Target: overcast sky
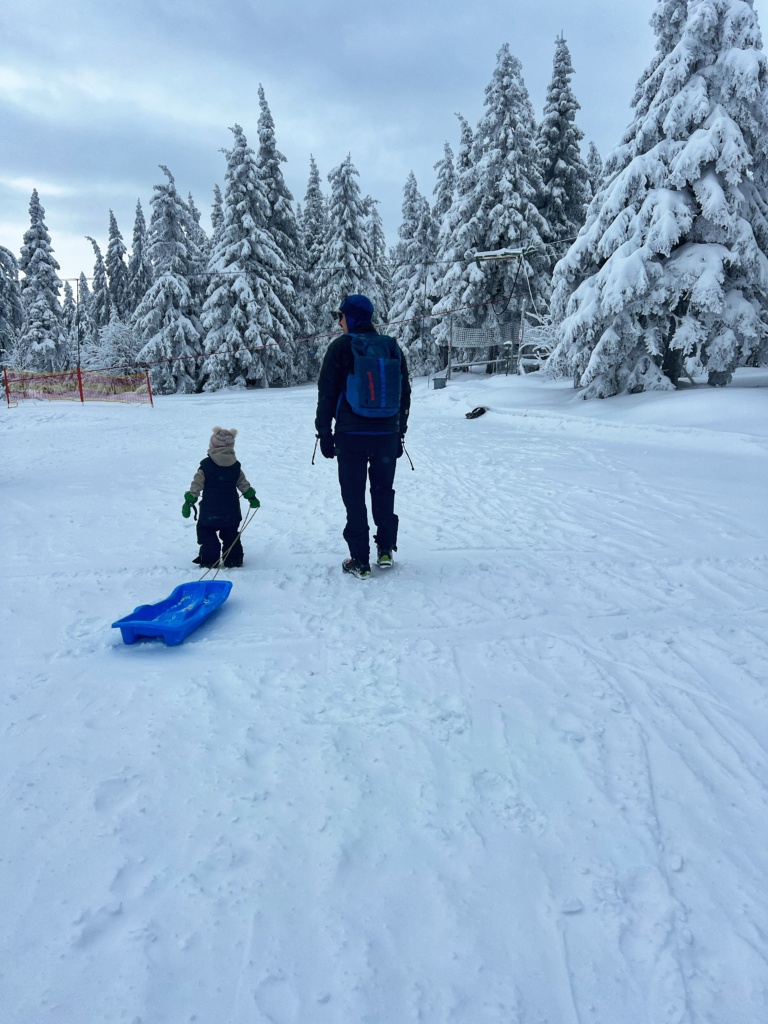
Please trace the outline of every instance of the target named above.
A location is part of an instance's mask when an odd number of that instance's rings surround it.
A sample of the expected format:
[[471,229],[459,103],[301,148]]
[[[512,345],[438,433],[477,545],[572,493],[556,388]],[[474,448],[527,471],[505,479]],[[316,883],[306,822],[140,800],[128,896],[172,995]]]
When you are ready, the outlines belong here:
[[[563,32],[574,62],[573,88],[581,107],[578,124],[604,158],[630,122],[633,87],[654,53],[654,38],[649,23],[655,0],[436,0],[327,0],[323,3],[291,0],[137,0],[68,0],[3,0],[0,9],[0,243],[18,255],[29,222],[28,207],[32,188],[38,189],[63,279],[92,274],[93,254],[84,236],[92,234],[106,251],[110,208],[130,249],[136,202],[140,198],[148,223],[153,185],[164,178],[158,164],[169,166],[184,197],[191,191],[208,231],[213,184],[224,186],[225,160],[221,150],[231,144],[230,125],[241,124],[252,147],[257,150],[258,84],[263,84],[275,123],[278,148],[288,158],[282,169],[296,200],[304,201],[311,153],[316,158],[326,194],[328,172],[351,153],[362,192],[378,199],[389,242],[397,240],[404,182],[412,169],[422,192],[432,199],[434,164],[442,155],[445,140],[458,150],[458,111],[474,125],[483,111],[484,91],[503,43],[520,59],[535,112],[540,119],[550,77],[556,36]],[[754,0],[762,24],[768,0]]]

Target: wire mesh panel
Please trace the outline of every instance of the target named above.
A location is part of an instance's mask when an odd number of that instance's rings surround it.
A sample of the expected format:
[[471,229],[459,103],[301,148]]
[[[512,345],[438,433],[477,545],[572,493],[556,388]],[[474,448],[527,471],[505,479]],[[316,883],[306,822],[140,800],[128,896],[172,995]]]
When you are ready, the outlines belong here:
[[499,358],[500,334],[496,325],[483,328],[473,328],[455,327],[452,333],[448,373],[450,377],[451,371],[468,371],[475,367],[485,367],[488,372],[494,372],[499,362],[506,361],[505,357]]
[[449,374],[451,370],[466,371],[478,367],[484,367],[487,373],[508,373],[517,371],[517,358],[523,335],[523,308],[507,309],[496,314],[482,328],[467,328],[455,326],[452,332]]
[[138,404],[148,403],[152,404],[152,397],[146,372],[115,375],[94,371],[87,371],[82,373],[82,385],[83,401],[105,401]]
[[4,374],[6,395],[9,406],[21,400],[64,400],[81,401],[77,371],[55,374],[40,374],[5,370]]
[[154,404],[147,372],[111,374],[101,371],[85,371],[78,369],[46,374],[4,369],[3,374],[7,402],[10,406],[24,400],[67,401],[105,401],[135,404]]

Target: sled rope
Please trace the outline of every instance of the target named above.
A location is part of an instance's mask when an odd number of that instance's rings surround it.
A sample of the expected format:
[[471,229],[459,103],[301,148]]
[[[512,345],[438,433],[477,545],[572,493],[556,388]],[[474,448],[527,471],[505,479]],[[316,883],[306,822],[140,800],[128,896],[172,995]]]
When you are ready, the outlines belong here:
[[219,560],[216,566],[207,568],[200,578],[201,582],[208,574],[212,568],[216,568],[211,580],[215,580],[224,563],[226,558],[241,536],[259,509],[251,509],[244,519],[243,524],[232,543],[220,556]]

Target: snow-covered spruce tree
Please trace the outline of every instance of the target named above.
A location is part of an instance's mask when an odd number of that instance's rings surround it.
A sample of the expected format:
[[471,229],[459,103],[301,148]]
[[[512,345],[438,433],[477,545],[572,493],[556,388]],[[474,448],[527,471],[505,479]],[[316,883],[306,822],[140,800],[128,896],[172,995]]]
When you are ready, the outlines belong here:
[[126,304],[127,312],[131,319],[151,284],[153,273],[147,247],[147,230],[144,216],[140,201],[137,201],[132,240],[132,250],[128,265],[127,280],[127,295]]
[[216,390],[227,386],[268,385],[268,361],[278,355],[278,345],[290,341],[293,319],[280,300],[287,276],[284,258],[267,226],[270,207],[254,152],[249,146],[242,128],[237,124],[232,127],[234,146],[226,152],[227,164],[222,226],[208,265],[208,292],[203,311],[205,335],[204,390]]
[[211,240],[202,227],[200,212],[191,193],[188,193],[186,204],[189,216],[188,220],[191,245],[190,250],[194,255],[194,264],[190,265],[189,276],[190,285],[196,305],[201,308],[207,293],[207,279],[206,270],[212,249]]
[[327,228],[327,203],[322,191],[320,175],[315,159],[310,154],[310,168],[303,209],[302,222],[305,248],[309,260],[315,262],[319,259],[321,249]]
[[[485,93],[485,112],[473,136],[471,152],[467,155],[464,126],[459,154],[456,198],[442,225],[440,259],[444,272],[435,313],[466,307],[454,316],[454,324],[475,328],[491,320],[488,301],[510,297],[519,278],[517,260],[489,263],[480,271],[472,260],[475,252],[522,246],[529,250],[521,272],[527,277],[536,306],[545,306],[549,288],[548,261],[543,242],[546,225],[535,204],[543,190],[536,139],[537,126],[531,102],[522,77],[522,65],[505,44],[498,53],[496,67]],[[434,330],[439,343],[447,344],[450,328],[448,316]]]
[[137,356],[137,362],[149,365],[152,387],[159,393],[191,393],[197,388],[202,347],[202,328],[193,290],[190,286],[190,274],[199,274],[200,258],[194,242],[195,231],[188,205],[179,196],[173,176],[166,166],[160,165],[168,180],[153,187],[152,214],[148,234],[148,253],[153,269],[153,281],[135,313],[134,322],[144,344]]
[[113,304],[109,323],[100,329],[98,336],[98,344],[91,354],[91,364],[94,368],[109,369],[120,371],[129,371],[135,367],[136,355],[140,345],[140,341],[134,328],[127,324],[119,317],[116,307]]
[[34,372],[45,373],[55,373],[69,368],[70,354],[67,334],[62,323],[60,315],[43,301],[38,299],[26,309],[25,321],[18,348],[24,361],[23,368]]
[[87,278],[82,271],[77,282],[77,294],[76,303],[78,307],[90,310],[91,297],[91,293]]
[[584,223],[588,204],[592,197],[587,168],[581,156],[580,145],[583,134],[576,124],[576,111],[580,109],[571,86],[571,79],[574,71],[567,43],[561,35],[556,39],[552,78],[547,90],[543,116],[538,132],[538,140],[544,189],[540,210],[546,222],[550,267],[554,266],[553,252],[563,253],[563,242],[571,243]]
[[29,205],[30,227],[24,234],[19,263],[19,269],[23,276],[20,287],[24,305],[29,306],[39,295],[43,295],[46,301],[52,309],[59,310],[59,294],[61,283],[57,273],[60,268],[54,257],[50,237],[44,220],[45,211],[40,201],[37,190],[33,189]]
[[436,183],[433,190],[434,200],[432,211],[432,215],[438,231],[454,200],[456,192],[456,171],[453,152],[448,142],[445,142],[443,157],[433,165],[436,173]]
[[285,322],[288,344],[281,342],[279,352],[273,352],[269,361],[268,376],[270,384],[284,384],[304,382],[306,378],[306,342],[292,340],[307,335],[309,326],[305,319],[299,298],[304,289],[303,272],[298,224],[293,206],[293,196],[285,182],[281,166],[287,159],[277,148],[274,122],[263,88],[260,84],[258,90],[260,110],[258,125],[259,146],[257,164],[268,206],[267,227],[282,258],[283,268],[275,270],[272,286],[281,308],[288,313],[289,319]]
[[85,275],[82,271],[77,282],[75,312],[75,318],[71,334],[76,364],[81,365],[88,361],[88,354],[96,350],[98,343],[98,328],[94,322],[90,312],[92,299],[91,290]]
[[599,152],[594,142],[590,141],[586,161],[586,165],[590,191],[590,196],[593,197],[601,188],[603,183],[604,171],[603,162]]
[[212,252],[213,248],[219,240],[220,230],[223,224],[224,219],[223,208],[223,197],[219,184],[214,184],[213,189],[213,196],[211,212],[212,237],[210,251]]
[[319,296],[318,271],[324,257],[323,247],[328,228],[327,217],[327,202],[322,192],[320,175],[314,157],[310,155],[310,169],[301,223],[305,261],[304,285],[305,291],[304,307],[310,334],[325,333],[327,326],[322,317],[322,306]]
[[0,246],[0,362],[12,366],[16,363],[16,347],[24,316],[19,280],[18,264],[13,254],[6,247]]
[[656,58],[640,82],[634,98],[635,121],[606,164],[606,184],[592,202],[584,230],[555,271],[553,311],[561,323],[553,363],[569,372],[587,397],[604,397],[622,392],[672,388],[685,362],[707,366],[709,384],[726,385],[740,361],[766,359],[768,262],[768,69],[751,0],[662,0],[651,19],[658,38]]
[[62,314],[62,321],[65,328],[68,332],[73,329],[76,317],[76,305],[74,293],[71,285],[69,281],[65,280],[63,284],[63,298],[61,306]]
[[367,195],[364,200],[367,211],[367,216],[364,228],[365,236],[370,254],[373,279],[373,284],[368,294],[377,312],[377,316],[380,323],[386,322],[390,317],[392,289],[392,271],[383,224],[379,208],[379,201]]
[[433,336],[439,346],[441,363],[446,366],[452,326],[478,327],[485,320],[485,308],[473,306],[465,309],[464,295],[471,295],[482,287],[482,272],[471,257],[477,249],[483,250],[483,245],[476,245],[467,256],[464,238],[460,237],[461,229],[472,206],[477,185],[477,169],[474,159],[474,134],[468,122],[461,114],[457,114],[460,124],[460,139],[455,168],[455,191],[453,199],[439,226],[437,260],[440,274],[436,282],[433,314],[443,313],[448,314],[433,324]]
[[198,208],[191,192],[188,192],[187,205],[191,217],[192,229],[194,233],[196,243],[201,255],[202,261],[206,264],[210,251],[210,239],[202,227],[200,210]]
[[310,292],[309,263],[305,246],[303,212],[301,204],[296,203],[296,219],[298,231],[297,246],[297,254],[299,270],[295,308],[298,312],[299,323],[303,328],[298,336],[288,346],[292,356],[290,384],[300,384],[315,378],[317,370],[313,352],[312,327],[315,321],[312,308],[312,296]]
[[105,262],[109,286],[110,303],[120,317],[125,320],[129,312],[128,305],[129,286],[128,281],[128,268],[125,261],[127,251],[113,211],[110,210],[109,221],[109,233],[108,244]]
[[[267,202],[267,227],[283,257],[285,267],[289,274],[297,271],[297,251],[298,227],[293,206],[293,196],[285,182],[281,166],[287,159],[277,148],[274,122],[262,85],[258,88],[260,110],[258,125],[259,147],[256,161],[263,192]],[[295,290],[289,280],[286,285],[284,306],[288,309],[295,298]]]
[[[524,268],[529,280],[534,301],[543,307],[549,295],[550,279],[549,261],[542,245],[546,226],[535,204],[542,191],[542,186],[536,141],[537,125],[532,105],[523,79],[521,62],[504,46],[499,50],[496,69],[486,90],[485,113],[475,134],[475,151],[478,162],[478,189],[479,201],[476,212],[485,241],[485,249],[493,250],[521,244],[530,250]],[[488,264],[485,273],[489,297],[511,295],[513,283],[517,277],[517,261]]]
[[67,368],[69,364],[69,351],[67,335],[62,322],[59,298],[61,282],[58,276],[59,265],[54,256],[50,237],[44,220],[45,212],[40,202],[37,190],[33,190],[29,208],[31,224],[23,239],[19,268],[24,275],[20,288],[25,317],[17,347],[19,367],[36,372],[56,372]]
[[378,317],[376,277],[372,263],[372,256],[366,232],[366,223],[368,215],[368,203],[364,201],[355,178],[359,176],[349,153],[343,162],[328,175],[331,191],[328,203],[328,227],[324,241],[322,262],[317,271],[317,282],[322,316],[330,331],[335,327],[334,314],[343,296],[362,292],[370,297]]
[[439,368],[440,352],[432,340],[432,324],[431,315],[435,273],[434,263],[437,245],[437,232],[427,200],[419,191],[415,175],[411,171],[403,191],[402,220],[398,232],[400,240],[395,248],[393,280],[394,293],[390,319],[398,324],[394,330],[402,347],[406,350],[409,358],[409,368],[413,374],[427,373]]
[[69,281],[65,280],[63,284],[63,298],[61,306],[61,314],[62,324],[67,336],[67,344],[70,355],[70,363],[71,361],[71,354],[76,351],[77,346],[76,331],[77,309],[74,293],[71,285]]
[[[436,175],[436,182],[433,190],[434,200],[431,213],[435,235],[433,278],[432,287],[428,287],[430,306],[432,309],[442,293],[438,283],[449,268],[454,273],[456,268],[449,260],[455,258],[456,251],[450,234],[449,217],[457,197],[458,178],[459,172],[451,146],[446,140],[442,158],[433,165]],[[443,321],[441,326],[438,320],[430,319],[430,345],[434,352],[434,363],[439,368],[445,367],[447,362],[446,336],[449,332],[449,321]],[[471,153],[472,137],[471,129],[464,119],[460,119],[467,132],[467,157]]]
[[[631,105],[635,113],[634,119],[623,136],[622,143],[609,156],[609,171],[613,173],[630,160],[637,147],[637,127],[644,122],[656,100],[659,82],[658,72],[661,65],[666,62],[681,38],[688,15],[688,0],[657,0],[657,5],[651,17],[651,22],[656,38],[655,54],[651,62],[642,75],[636,86]],[[648,124],[651,131],[656,132],[652,117]]]
[[108,283],[105,263],[98,243],[90,236],[86,236],[87,240],[91,242],[94,252],[95,259],[91,291],[90,305],[89,309],[91,317],[98,330],[109,323],[111,312],[111,297]]

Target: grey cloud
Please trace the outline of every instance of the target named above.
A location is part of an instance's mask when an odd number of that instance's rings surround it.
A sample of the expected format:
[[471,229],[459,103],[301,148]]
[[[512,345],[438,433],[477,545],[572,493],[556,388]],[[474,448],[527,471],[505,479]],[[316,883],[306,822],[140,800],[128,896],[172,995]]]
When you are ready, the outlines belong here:
[[[628,125],[633,86],[654,53],[649,23],[654,0],[519,0],[490,0],[479,7],[455,0],[352,4],[348,2],[264,4],[255,0],[226,0],[221,4],[192,0],[180,9],[175,0],[126,0],[121,5],[81,0],[60,7],[43,0],[11,0],[4,7],[5,30],[0,38],[0,65],[6,69],[6,89],[0,72],[0,125],[4,177],[50,182],[70,190],[70,196],[43,197],[52,236],[55,224],[70,238],[104,237],[111,207],[128,242],[137,197],[147,213],[160,162],[169,165],[183,194],[191,191],[205,217],[215,181],[223,186],[224,160],[218,149],[229,145],[228,126],[237,121],[257,149],[258,83],[263,83],[274,118],[279,149],[288,157],[283,173],[296,199],[302,201],[312,152],[323,177],[351,151],[362,190],[377,198],[390,241],[395,241],[405,180],[412,169],[423,193],[432,195],[434,168],[447,139],[456,150],[458,138],[457,110],[476,123],[499,48],[506,41],[520,60],[537,115],[541,112],[550,75],[556,34],[566,34],[576,70],[572,86],[581,105],[579,125],[605,157]],[[17,252],[22,238],[9,236],[26,220],[28,196],[4,188],[0,194],[0,242]],[[58,257],[70,274],[92,265],[89,249],[67,256],[65,242]],[[38,92],[19,96],[8,83],[13,75],[25,76]]]

